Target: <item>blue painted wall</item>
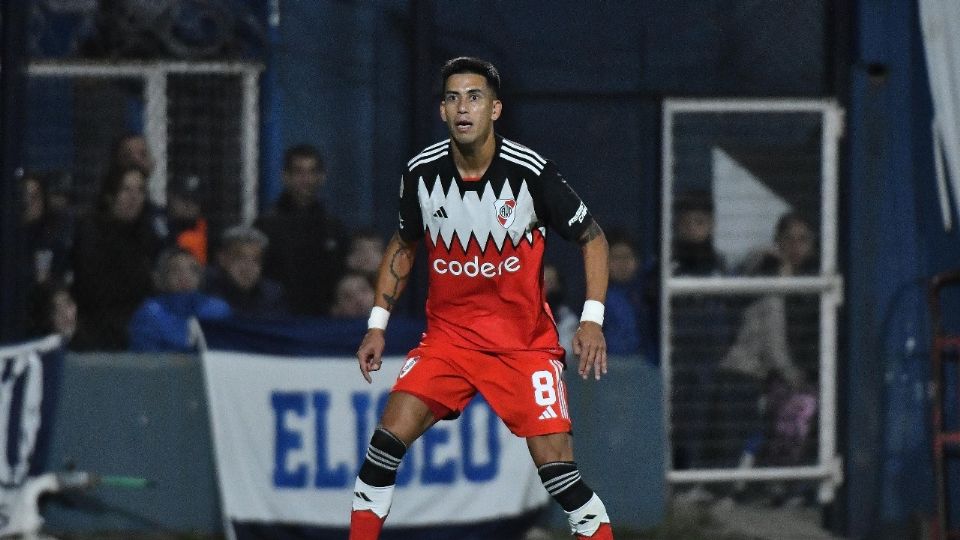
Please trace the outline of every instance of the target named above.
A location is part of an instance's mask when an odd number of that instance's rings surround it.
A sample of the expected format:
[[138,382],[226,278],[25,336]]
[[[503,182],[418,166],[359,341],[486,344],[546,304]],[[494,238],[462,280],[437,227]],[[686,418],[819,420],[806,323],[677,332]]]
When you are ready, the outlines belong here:
[[[457,3],[407,0],[354,3],[329,0],[287,0],[280,2],[279,41],[272,47],[278,86],[273,107],[281,115],[274,153],[265,155],[265,203],[279,193],[278,149],[301,141],[316,144],[326,155],[329,173],[325,198],[335,213],[350,226],[373,226],[387,236],[395,225],[396,187],[402,164],[419,149],[446,136],[438,116],[437,71],[444,60],[458,55],[477,55],[493,61],[502,70],[504,111],[497,130],[555,160],[605,227],[622,226],[635,234],[648,258],[658,253],[660,104],[663,96],[822,96],[834,93],[830,29],[834,26],[830,0],[785,3],[776,9],[729,0],[689,2],[584,2],[564,0],[547,4],[531,0]],[[571,282],[570,298],[581,296],[582,271],[570,247],[556,241],[549,250]]]

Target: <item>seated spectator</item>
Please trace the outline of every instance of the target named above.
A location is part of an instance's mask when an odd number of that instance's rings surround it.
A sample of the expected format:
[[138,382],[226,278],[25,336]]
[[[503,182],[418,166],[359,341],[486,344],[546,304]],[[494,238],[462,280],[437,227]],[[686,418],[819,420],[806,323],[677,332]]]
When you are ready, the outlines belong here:
[[[728,432],[722,436],[739,443],[723,449],[727,465],[735,464],[744,457],[748,440],[764,433],[769,424],[760,405],[770,393],[771,385],[786,385],[793,391],[810,388],[814,381],[819,359],[819,299],[817,294],[772,294],[761,296],[745,309],[736,339],[721,361],[715,401],[718,425],[728,426]],[[753,275],[792,276],[816,273],[819,268],[815,247],[815,237],[810,224],[796,213],[787,213],[779,220],[774,238],[775,248],[762,254],[753,265]],[[753,460],[756,448],[748,456]]]
[[283,177],[284,189],[276,203],[257,221],[256,226],[268,236],[270,243],[263,262],[265,275],[280,282],[286,292],[291,311],[298,315],[320,316],[327,314],[332,302],[334,287],[342,273],[344,240],[340,224],[329,214],[319,198],[319,192],[325,180],[325,166],[317,149],[308,145],[299,145],[288,149],[285,155]]
[[240,316],[275,317],[283,315],[287,312],[282,286],[277,282],[263,276],[262,269],[263,255],[269,242],[265,234],[253,227],[234,226],[223,233],[216,257],[216,264],[210,267],[203,288],[208,294],[222,298],[229,304],[234,314]]
[[73,289],[79,311],[79,325],[73,345],[79,350],[126,350],[128,345],[126,329],[132,314],[152,290],[152,269],[155,258],[162,245],[162,239],[146,207],[146,176],[137,167],[111,168],[102,183],[94,213],[78,223],[72,258],[74,277]]
[[39,337],[54,334],[60,335],[64,347],[69,347],[77,328],[77,306],[68,286],[62,283],[49,281],[35,287],[31,292],[30,299],[30,319],[28,327],[28,334],[33,337]]
[[547,303],[550,309],[557,327],[560,344],[566,352],[566,357],[569,361],[574,355],[572,346],[573,338],[579,325],[579,317],[573,309],[565,303],[566,288],[565,282],[554,264],[546,263],[543,268],[544,276],[544,290]]
[[203,195],[203,186],[200,177],[196,175],[186,175],[174,178],[168,185],[166,215],[168,231],[168,238],[170,242],[192,253],[203,266],[207,265],[208,249],[208,222],[202,213]]
[[606,233],[609,247],[609,283],[605,305],[604,332],[606,337],[608,353],[627,355],[641,353],[640,321],[639,317],[642,310],[642,285],[638,277],[639,262],[634,244],[625,232],[612,229]]
[[382,237],[376,231],[364,229],[351,235],[345,262],[346,271],[363,274],[372,282],[376,279],[385,247]]
[[346,273],[337,283],[335,289],[335,301],[330,310],[330,316],[337,318],[366,318],[374,306],[375,292],[370,282],[365,276],[355,273]]
[[189,352],[196,347],[199,336],[196,324],[191,324],[191,320],[222,319],[231,316],[230,307],[224,300],[199,292],[202,270],[200,264],[190,252],[178,247],[166,249],[159,257],[154,277],[158,294],[146,299],[133,315],[128,328],[131,352]]

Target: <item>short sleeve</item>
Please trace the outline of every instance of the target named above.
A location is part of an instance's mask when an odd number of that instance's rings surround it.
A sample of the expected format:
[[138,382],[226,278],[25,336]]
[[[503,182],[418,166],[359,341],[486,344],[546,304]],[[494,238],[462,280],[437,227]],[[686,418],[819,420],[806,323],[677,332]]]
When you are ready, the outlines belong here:
[[422,238],[424,233],[424,229],[417,191],[417,183],[410,178],[410,174],[405,174],[401,176],[400,187],[400,194],[398,218],[398,235],[405,241],[410,242],[418,240]]
[[554,163],[549,161],[539,178],[539,201],[546,221],[551,228],[559,233],[565,240],[574,241],[580,237],[592,221],[592,217],[582,200],[563,177]]

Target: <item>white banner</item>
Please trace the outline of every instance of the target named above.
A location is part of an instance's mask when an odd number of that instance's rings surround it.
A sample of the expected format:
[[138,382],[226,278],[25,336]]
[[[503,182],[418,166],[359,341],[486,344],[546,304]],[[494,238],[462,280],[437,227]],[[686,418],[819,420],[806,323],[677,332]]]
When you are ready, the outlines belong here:
[[[354,358],[294,358],[232,352],[206,351],[203,357],[212,430],[224,517],[231,520],[347,528],[355,478],[386,398],[404,358],[387,358],[369,386],[362,378]],[[512,435],[481,398],[476,398],[458,420],[439,422],[410,448],[398,473],[397,486],[389,520],[392,526],[417,526],[468,523],[515,516],[542,505],[548,500],[523,440]]]
[[[40,354],[59,347],[60,337],[51,336],[44,339],[18,345],[0,348],[0,536],[37,533],[42,523],[37,500],[40,494],[39,483],[31,485],[33,478],[27,477],[41,423],[44,369]],[[19,385],[21,392],[14,391]]]

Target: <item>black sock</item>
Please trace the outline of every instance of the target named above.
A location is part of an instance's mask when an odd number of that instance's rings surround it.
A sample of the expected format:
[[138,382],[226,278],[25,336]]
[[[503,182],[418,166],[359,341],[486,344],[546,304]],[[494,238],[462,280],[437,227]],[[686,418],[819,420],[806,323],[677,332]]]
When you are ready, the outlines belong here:
[[393,485],[396,479],[397,470],[407,449],[405,444],[394,435],[382,427],[378,427],[373,435],[364,460],[359,473],[359,479],[370,486],[381,487]]
[[551,462],[538,467],[538,473],[544,486],[548,492],[560,505],[567,512],[572,512],[587,503],[593,495],[593,491],[588,487],[582,479],[579,470],[574,462]]

